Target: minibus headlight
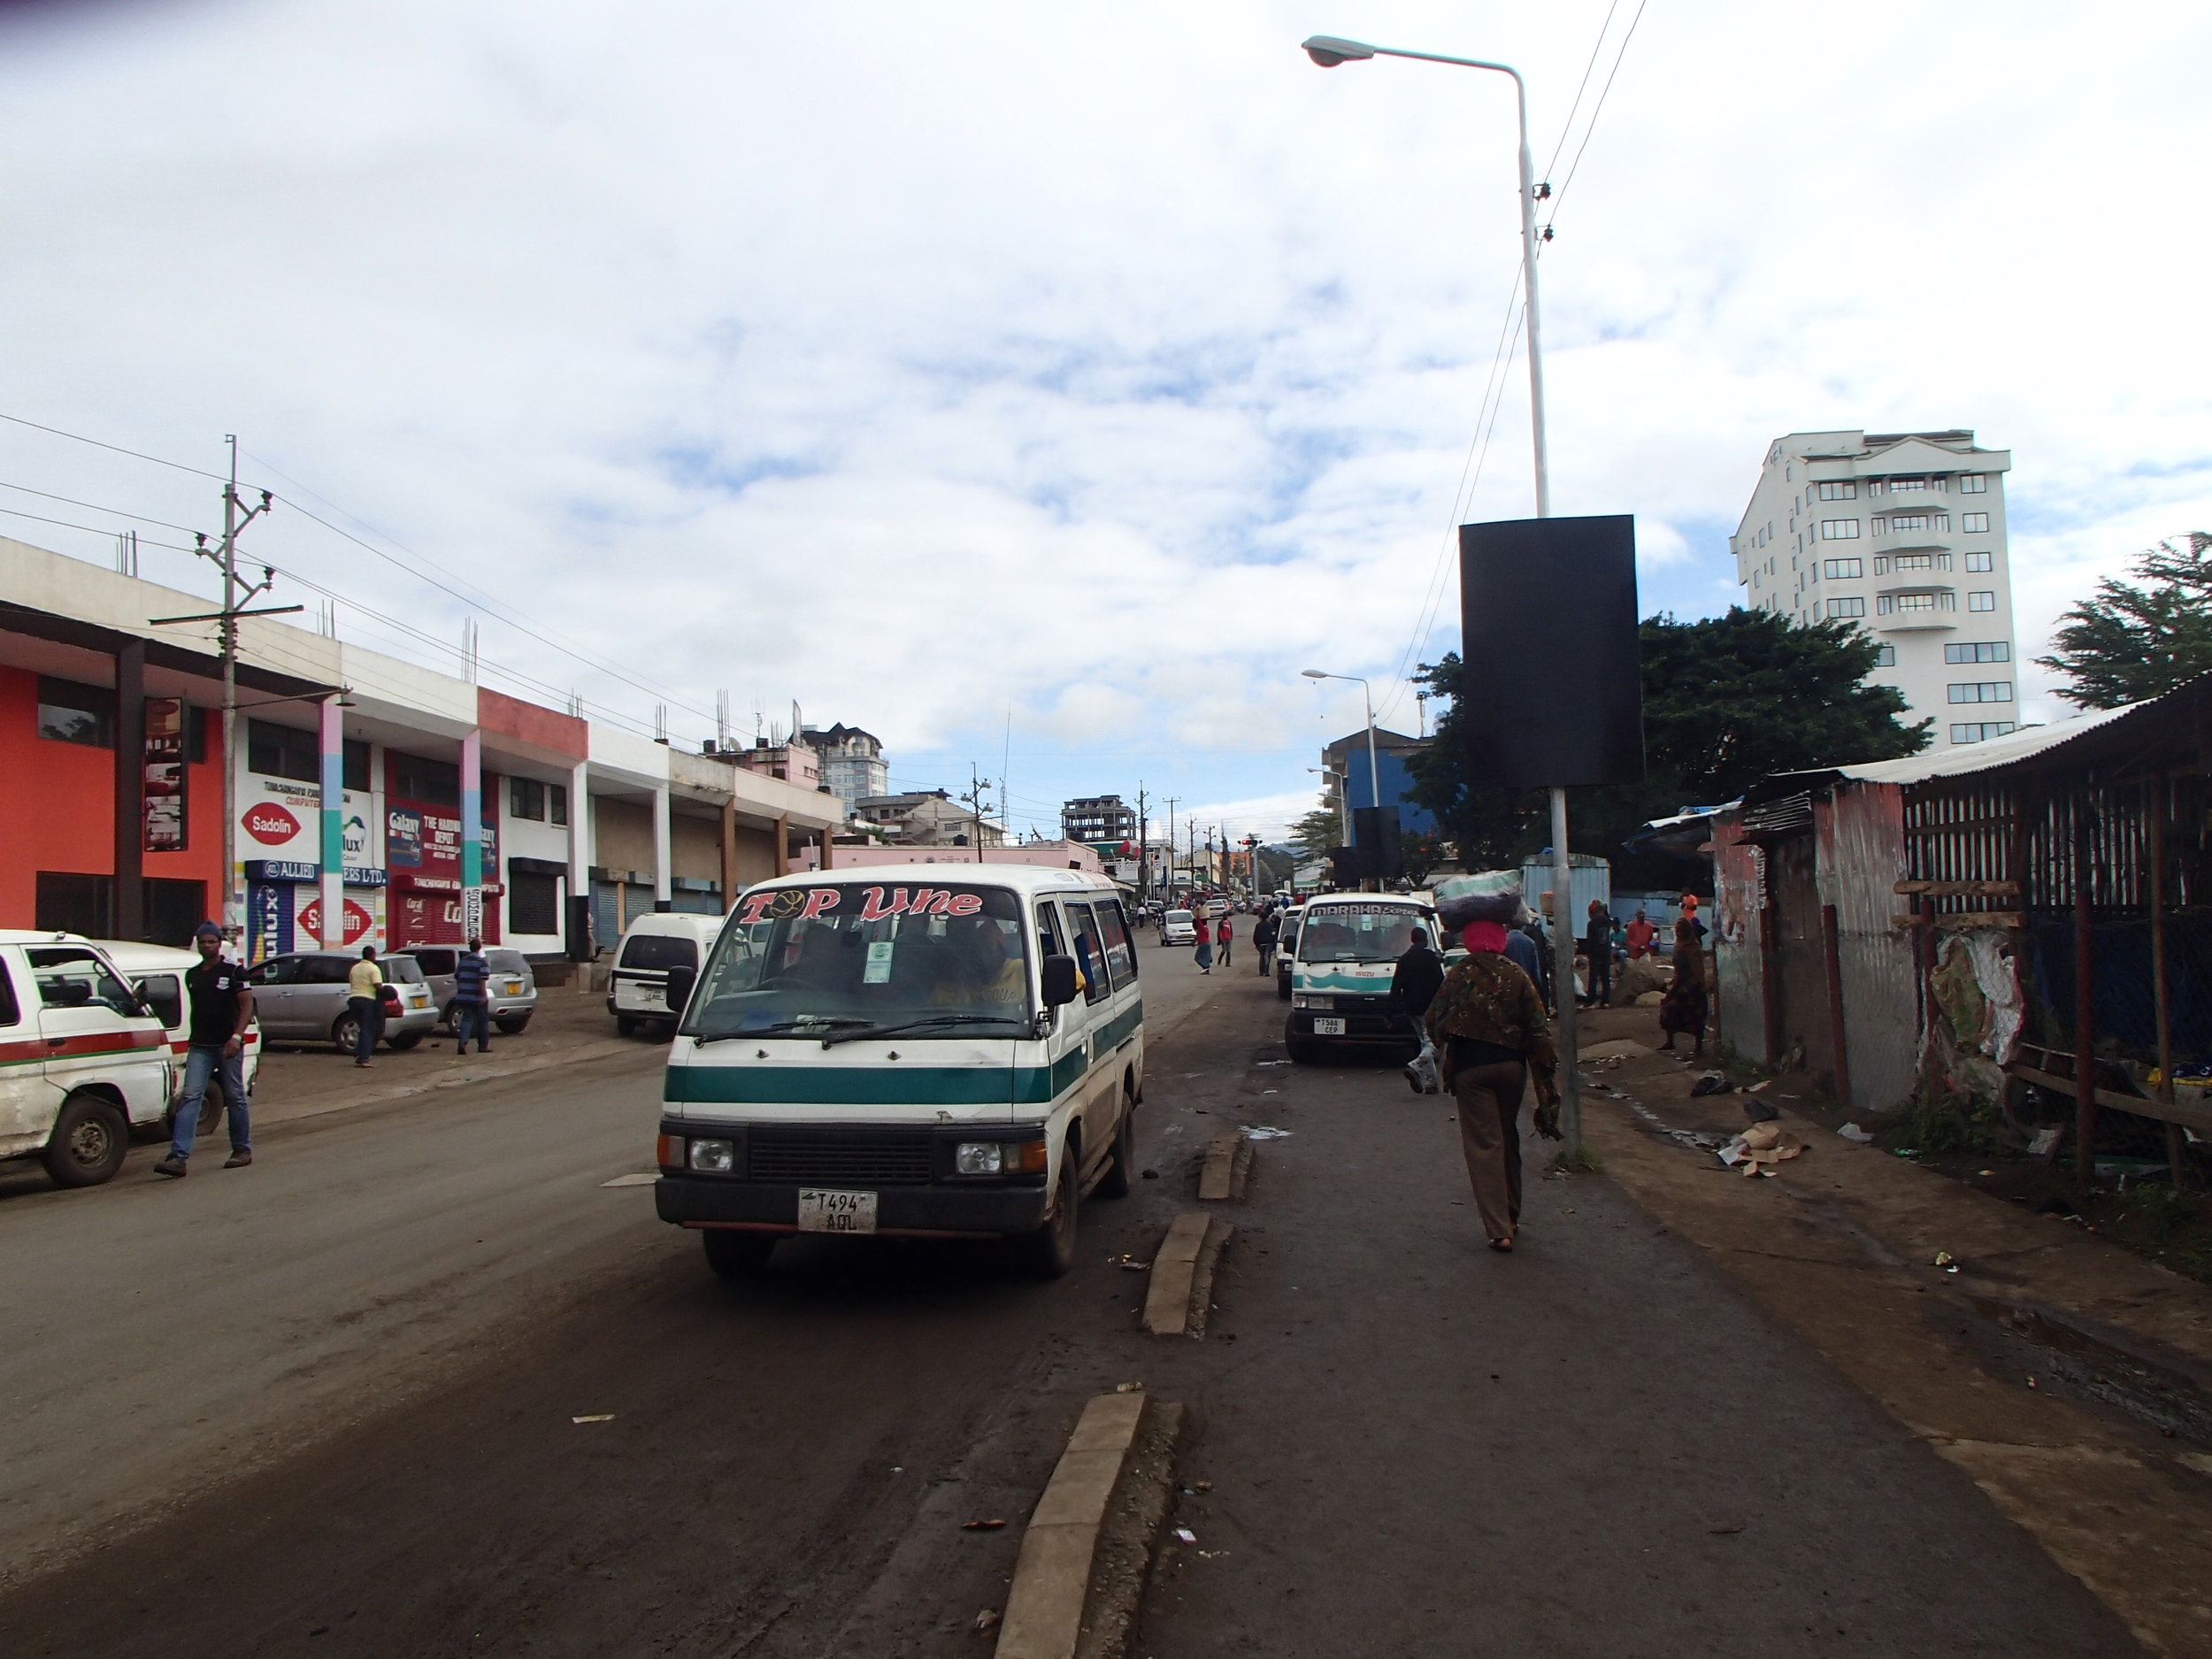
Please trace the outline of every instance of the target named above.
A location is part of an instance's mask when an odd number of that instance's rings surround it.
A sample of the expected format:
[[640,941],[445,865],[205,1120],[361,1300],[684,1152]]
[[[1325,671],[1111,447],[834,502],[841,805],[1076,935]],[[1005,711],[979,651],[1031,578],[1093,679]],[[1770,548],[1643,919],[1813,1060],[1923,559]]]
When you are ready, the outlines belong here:
[[993,1175],[1003,1172],[1006,1164],[1004,1145],[997,1141],[957,1143],[955,1151],[955,1164],[956,1172],[963,1175]]
[[721,1139],[694,1139],[689,1143],[689,1168],[702,1172],[727,1173],[733,1170],[734,1162],[734,1146],[732,1141]]
[[1293,995],[1293,1008],[1325,1010],[1333,1009],[1333,995],[1300,994]]

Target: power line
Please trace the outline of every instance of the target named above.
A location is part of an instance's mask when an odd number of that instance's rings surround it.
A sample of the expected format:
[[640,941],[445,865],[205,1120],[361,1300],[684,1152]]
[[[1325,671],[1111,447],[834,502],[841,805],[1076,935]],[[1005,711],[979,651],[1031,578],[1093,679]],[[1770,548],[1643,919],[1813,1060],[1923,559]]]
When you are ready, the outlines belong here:
[[201,534],[190,526],[179,525],[121,510],[58,495],[23,486],[0,481],[0,488],[6,488],[52,501],[127,518],[188,534]]
[[1591,52],[1569,113],[1563,126],[1559,140],[1550,158],[1547,162],[1542,177],[1548,179],[1552,173],[1570,133],[1605,39],[1618,7],[1619,0],[1612,0],[1597,36],[1594,40]]
[[1637,10],[1623,38],[1613,64],[1565,179],[1552,196],[1550,212],[1546,222],[1547,237],[1579,166],[1611,88],[1648,0],[1640,0]]
[[60,436],[145,461],[195,474],[221,483],[229,481],[223,475],[131,449],[14,416],[0,413],[0,419]]

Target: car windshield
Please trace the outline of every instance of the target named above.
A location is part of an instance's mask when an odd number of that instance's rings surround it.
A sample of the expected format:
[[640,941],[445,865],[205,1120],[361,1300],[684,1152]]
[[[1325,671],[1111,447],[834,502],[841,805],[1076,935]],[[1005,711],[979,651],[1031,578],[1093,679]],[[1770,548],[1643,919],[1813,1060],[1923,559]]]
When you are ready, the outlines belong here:
[[1310,911],[1303,917],[1297,931],[1297,960],[1308,963],[1357,963],[1394,959],[1407,949],[1414,927],[1425,920],[1427,912],[1403,905],[1347,904]]
[[1026,1028],[1032,1017],[1027,958],[1016,896],[1004,889],[853,883],[767,889],[746,895],[727,926],[691,1002],[683,1032],[703,1040],[755,1034],[788,1036],[851,1034],[895,1026],[917,1038],[1013,1034]]

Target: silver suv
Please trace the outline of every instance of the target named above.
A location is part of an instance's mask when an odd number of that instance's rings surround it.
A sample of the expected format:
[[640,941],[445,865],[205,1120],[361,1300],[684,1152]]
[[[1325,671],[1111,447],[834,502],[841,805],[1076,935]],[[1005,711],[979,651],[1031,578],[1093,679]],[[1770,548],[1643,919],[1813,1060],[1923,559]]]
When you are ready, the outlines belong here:
[[[358,1035],[349,1004],[349,976],[359,956],[342,950],[289,953],[265,960],[249,972],[256,1010],[265,1038],[273,1041],[331,1041],[340,1053],[352,1054]],[[385,980],[383,1040],[392,1049],[403,1050],[415,1048],[435,1026],[439,1015],[421,968],[410,956],[397,953],[378,958]]]
[[[528,959],[518,949],[488,946],[482,950],[490,972],[487,984],[488,1010],[492,1022],[501,1033],[510,1035],[520,1033],[529,1022],[538,995]],[[455,972],[461,949],[454,946],[409,946],[394,954],[410,957],[419,966],[431,990],[439,1020],[449,1031],[452,1028],[450,1006],[455,988]]]

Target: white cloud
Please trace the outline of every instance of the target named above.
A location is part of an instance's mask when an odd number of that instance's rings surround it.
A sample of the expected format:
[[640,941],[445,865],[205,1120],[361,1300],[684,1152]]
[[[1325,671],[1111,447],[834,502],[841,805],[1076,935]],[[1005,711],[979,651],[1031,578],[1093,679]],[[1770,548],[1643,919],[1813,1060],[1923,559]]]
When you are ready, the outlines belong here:
[[[1589,0],[1480,20],[1439,0],[1094,8],[684,4],[645,9],[402,1],[368,12],[210,0],[194,6],[73,8],[0,26],[0,209],[12,233],[0,278],[0,410],[219,468],[220,433],[663,692],[692,736],[714,695],[870,725],[911,772],[993,763],[1012,709],[1014,781],[1036,800],[1133,785],[1256,805],[1359,717],[1294,680],[1309,664],[1376,677],[1382,718],[1409,726],[1400,664],[1449,645],[1457,594],[1448,580],[1432,632],[1412,637],[1448,530],[1515,266],[1509,88],[1492,76],[1388,61],[1318,72],[1294,48],[1314,27],[1515,60],[1530,74],[1539,163],[1547,159],[1605,8]],[[1965,424],[2008,448],[2024,657],[2057,611],[2147,541],[2212,521],[2202,224],[2195,85],[2212,19],[2153,3],[2077,23],[1987,1],[1825,12],[1680,0],[1645,17],[1541,265],[1558,508],[1639,513],[1646,604],[1694,615],[1734,596],[1718,554],[1768,439],[1790,428]],[[204,527],[214,516],[206,482],[0,428],[0,479]],[[464,607],[282,511],[251,534],[255,549],[456,643]],[[1517,517],[1531,504],[1523,365],[1514,364],[1465,517]],[[645,718],[654,699],[491,621],[489,657]],[[36,539],[100,557],[100,539],[1,519]],[[147,573],[180,579],[186,557],[149,550]]]

